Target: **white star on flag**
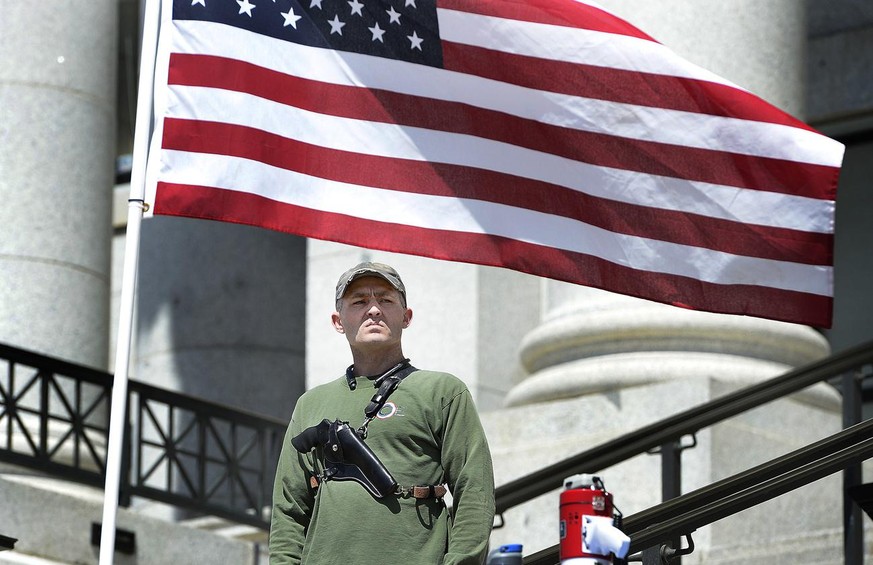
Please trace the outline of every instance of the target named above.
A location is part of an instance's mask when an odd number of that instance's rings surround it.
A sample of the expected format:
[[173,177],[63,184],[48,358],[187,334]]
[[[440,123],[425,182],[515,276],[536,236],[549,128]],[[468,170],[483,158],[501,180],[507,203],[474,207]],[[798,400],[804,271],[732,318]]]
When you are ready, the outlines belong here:
[[389,23],[396,23],[400,26],[400,13],[396,12],[392,6],[387,12],[389,16],[390,19]]
[[374,27],[367,28],[371,31],[373,36],[371,41],[379,41],[384,43],[383,36],[386,31],[381,29],[377,22]]
[[297,23],[302,17],[295,14],[292,6],[287,13],[281,13],[285,21],[284,22],[283,27],[290,25],[295,29],[297,29]]
[[206,0],[192,0],[192,1],[191,5],[193,6],[199,4],[205,7],[206,6],[205,1]]
[[333,20],[328,21],[331,28],[330,34],[337,33],[338,35],[342,35],[342,28],[346,24],[338,19],[338,15],[335,15]]
[[411,50],[417,49],[420,51],[422,50],[421,45],[423,39],[418,37],[416,32],[414,30],[412,36],[407,36],[411,43]]
[[237,0],[237,2],[240,6],[240,10],[239,10],[238,14],[246,13],[249,17],[252,17],[252,11],[256,6],[250,3],[249,0]]
[[310,9],[318,7],[316,8],[322,9],[322,0],[311,0]]
[[356,14],[362,16],[361,10],[364,6],[364,4],[360,3],[359,0],[352,0],[347,3],[351,6],[351,13],[352,15]]

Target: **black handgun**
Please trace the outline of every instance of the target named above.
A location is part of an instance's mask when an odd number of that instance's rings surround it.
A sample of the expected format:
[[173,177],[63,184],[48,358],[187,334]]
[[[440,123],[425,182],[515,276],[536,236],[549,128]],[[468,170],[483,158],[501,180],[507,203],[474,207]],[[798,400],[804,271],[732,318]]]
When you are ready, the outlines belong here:
[[364,442],[357,432],[350,427],[348,423],[337,420],[333,422],[325,419],[320,423],[306,429],[291,440],[293,446],[299,453],[307,453],[319,445],[323,448],[324,465],[323,480],[352,480],[359,483],[375,498],[380,498],[397,492],[398,484],[391,474],[375,454]]

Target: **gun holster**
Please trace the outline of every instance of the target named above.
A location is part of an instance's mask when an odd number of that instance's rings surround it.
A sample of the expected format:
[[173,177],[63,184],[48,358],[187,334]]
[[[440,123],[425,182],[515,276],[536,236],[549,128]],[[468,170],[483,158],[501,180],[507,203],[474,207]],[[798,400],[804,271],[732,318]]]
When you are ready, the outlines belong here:
[[306,429],[291,440],[293,446],[298,452],[307,453],[317,446],[322,446],[324,469],[322,480],[351,480],[361,484],[374,498],[380,498],[397,492],[398,484],[391,474],[379,459],[347,422],[336,421],[332,422],[326,419],[317,425]]

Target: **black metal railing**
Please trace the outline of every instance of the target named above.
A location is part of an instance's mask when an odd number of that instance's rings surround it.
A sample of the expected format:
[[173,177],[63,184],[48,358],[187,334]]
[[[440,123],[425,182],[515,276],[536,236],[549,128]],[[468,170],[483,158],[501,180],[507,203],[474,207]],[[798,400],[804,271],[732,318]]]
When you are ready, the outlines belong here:
[[[127,429],[125,434],[119,500],[124,506],[136,495],[197,512],[263,528],[268,528],[273,474],[287,423],[157,388],[137,381],[129,381]],[[0,346],[0,461],[27,467],[61,478],[99,487],[105,485],[105,459],[111,401],[112,375],[6,345]]]
[[[856,382],[866,374],[873,359],[873,341],[753,386],[741,389],[629,433],[498,487],[496,494],[498,514],[560,487],[562,478],[579,473],[595,473],[641,454],[660,449],[662,457],[678,458],[672,463],[661,467],[677,467],[679,452],[676,448],[683,438],[726,419],[821,382],[842,377],[843,388],[848,391],[850,382]],[[547,564],[557,563],[558,551],[555,545],[525,559],[525,563]],[[655,544],[669,541],[675,537],[677,529],[669,527],[672,519],[669,514],[656,514],[659,520],[663,518],[668,536],[657,539],[647,538],[646,543]],[[844,406],[844,411],[856,411],[859,400],[854,398],[852,407]],[[664,484],[664,492],[675,491],[675,485]],[[634,515],[625,519],[631,524],[640,517]],[[739,505],[728,504],[728,508],[739,511]],[[843,467],[859,464],[853,460],[845,463]],[[675,481],[675,477],[663,476],[664,481]],[[640,544],[632,536],[632,548]],[[861,533],[859,529],[851,535],[856,537]],[[844,419],[844,426],[853,423]]]
[[[830,437],[741,473],[623,518],[622,530],[631,538],[630,553],[642,552],[636,557],[644,563],[661,563],[660,555],[669,551],[675,540],[692,533],[700,527],[748,509],[860,462],[873,456],[873,420],[867,420]],[[552,546],[524,558],[525,565],[556,565],[560,562],[558,546]],[[845,558],[847,564],[860,563],[864,554]]]
[[698,528],[757,505],[841,470],[847,466],[865,460],[873,455],[873,420],[868,420],[814,444],[813,449],[803,448],[765,464],[628,517],[624,524],[624,531],[632,537],[631,551],[641,551],[670,539],[689,534]]
[[0,344],[0,456],[0,460],[36,469],[62,478],[97,486],[102,485],[103,453],[107,434],[109,405],[111,401],[111,378],[108,374],[23,350]]
[[134,426],[135,432],[131,445],[136,449],[130,493],[263,528],[268,527],[274,473],[287,423],[171,392],[141,383],[131,382],[130,387],[132,395],[130,407],[135,411]]

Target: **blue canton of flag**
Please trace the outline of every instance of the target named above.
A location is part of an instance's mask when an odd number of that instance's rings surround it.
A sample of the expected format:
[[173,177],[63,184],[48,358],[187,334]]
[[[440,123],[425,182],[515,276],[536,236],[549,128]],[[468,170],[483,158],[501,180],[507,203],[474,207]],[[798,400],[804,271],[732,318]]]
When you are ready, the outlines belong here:
[[294,0],[244,0],[174,0],[173,15],[174,20],[197,20],[221,23],[263,35],[300,44],[383,57],[438,67],[443,66],[435,0],[304,0],[300,3]]

